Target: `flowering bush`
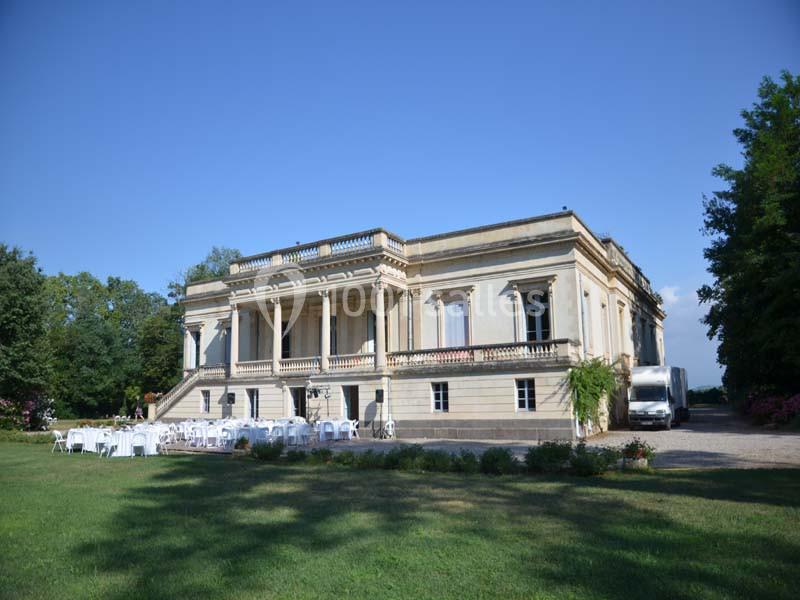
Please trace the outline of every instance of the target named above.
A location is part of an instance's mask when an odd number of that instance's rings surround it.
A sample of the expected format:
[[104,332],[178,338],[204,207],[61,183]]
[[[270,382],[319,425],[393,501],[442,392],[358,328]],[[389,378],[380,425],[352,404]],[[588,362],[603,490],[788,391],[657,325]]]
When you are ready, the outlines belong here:
[[769,423],[780,424],[784,424],[789,422],[800,415],[800,393],[787,397],[773,395],[765,396],[758,398],[750,398],[749,414],[756,423],[763,424]]
[[46,423],[47,418],[52,416],[52,401],[44,398],[36,398],[19,402],[15,402],[10,400],[0,399],[0,429],[22,429],[29,430],[42,428]]
[[622,453],[624,458],[629,459],[643,459],[651,460],[654,458],[655,454],[654,448],[649,444],[636,437],[634,439],[622,447]]
[[153,404],[155,403],[157,399],[157,395],[153,392],[146,392],[143,397],[145,405],[146,404]]

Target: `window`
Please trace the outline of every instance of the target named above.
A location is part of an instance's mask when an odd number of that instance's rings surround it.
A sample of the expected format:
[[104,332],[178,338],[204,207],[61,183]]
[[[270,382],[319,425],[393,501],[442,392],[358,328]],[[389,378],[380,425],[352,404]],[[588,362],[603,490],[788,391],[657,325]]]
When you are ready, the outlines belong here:
[[517,403],[517,409],[532,411],[536,410],[535,391],[535,379],[521,379],[516,381]]
[[256,388],[252,388],[247,390],[248,398],[249,400],[250,418],[256,419],[259,418],[259,390]]
[[201,390],[202,398],[201,413],[210,413],[210,390]]
[[529,342],[550,340],[551,335],[549,301],[548,294],[539,290],[530,290],[524,297],[524,305],[526,320],[526,340]]
[[467,345],[467,325],[468,313],[466,303],[462,301],[457,301],[444,304],[444,313],[445,347],[459,347]]
[[196,331],[191,333],[194,343],[194,368],[198,368],[200,365],[201,348],[200,345],[200,332]]
[[231,329],[232,328],[228,327],[225,330],[225,358],[224,362],[229,365],[231,357],[231,342],[232,338]]
[[438,383],[432,383],[433,401],[433,410],[437,412],[449,412],[448,383],[446,382],[440,382]]

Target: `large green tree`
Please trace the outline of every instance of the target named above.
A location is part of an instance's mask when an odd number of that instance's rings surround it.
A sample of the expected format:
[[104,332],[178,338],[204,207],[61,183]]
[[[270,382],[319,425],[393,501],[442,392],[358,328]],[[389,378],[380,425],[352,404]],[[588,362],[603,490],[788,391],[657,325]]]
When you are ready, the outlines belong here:
[[213,246],[211,250],[201,262],[193,265],[181,273],[177,280],[173,281],[169,284],[169,295],[177,301],[182,301],[185,296],[187,285],[194,282],[218,278],[229,274],[229,265],[233,261],[242,257],[241,252],[237,249]]
[[704,230],[712,239],[705,253],[714,282],[698,290],[700,299],[711,306],[705,319],[710,337],[719,339],[718,361],[726,368],[724,380],[734,399],[754,390],[797,391],[800,368],[800,315],[796,306],[800,293],[800,78],[784,72],[779,83],[765,77],[758,91],[759,100],[751,109],[742,111],[744,126],[733,131],[743,150],[744,165],[738,169],[722,164],[712,172],[728,185],[705,200]]
[[48,342],[53,351],[53,372],[50,383],[50,388],[60,416],[95,416],[117,412],[130,395],[126,390],[141,387],[144,355],[148,350],[141,342],[142,329],[146,321],[166,306],[166,300],[161,296],[144,292],[135,282],[110,277],[105,284],[86,272],[75,275],[60,274],[49,278],[46,285],[48,306],[47,315]]
[[4,244],[0,244],[0,398],[10,403],[17,413],[22,413],[24,403],[43,397],[46,391],[49,373],[50,358],[45,338],[44,320],[45,308],[44,293],[45,277],[40,271],[33,256],[22,252],[19,248],[10,248]]
[[139,386],[143,391],[166,392],[181,379],[183,345],[182,326],[182,312],[180,306],[176,304],[159,306],[158,311],[148,317],[142,324],[139,339],[139,354],[141,358],[141,376]]

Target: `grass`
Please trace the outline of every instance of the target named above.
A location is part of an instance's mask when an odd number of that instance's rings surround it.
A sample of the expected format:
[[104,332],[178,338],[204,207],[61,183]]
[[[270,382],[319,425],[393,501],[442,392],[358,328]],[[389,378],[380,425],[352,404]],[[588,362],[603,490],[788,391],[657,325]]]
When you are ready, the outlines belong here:
[[686,471],[609,475],[597,478],[549,477],[496,477],[357,470],[348,468],[277,465],[219,456],[177,456],[103,460],[91,455],[51,455],[48,446],[1,443],[0,448],[0,597],[7,598],[390,598],[678,598],[794,598],[797,561],[800,551],[800,470]]

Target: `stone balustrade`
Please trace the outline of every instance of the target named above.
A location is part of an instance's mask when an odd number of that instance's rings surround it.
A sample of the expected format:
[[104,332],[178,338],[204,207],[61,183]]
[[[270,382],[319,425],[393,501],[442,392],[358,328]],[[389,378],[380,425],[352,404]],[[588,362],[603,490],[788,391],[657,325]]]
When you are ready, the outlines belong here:
[[329,366],[328,370],[332,372],[354,370],[367,370],[374,369],[375,365],[375,355],[371,353],[363,353],[359,354],[333,355],[329,356]]
[[272,375],[272,361],[271,360],[262,360],[238,362],[236,366],[236,374],[241,376],[262,375]]
[[310,357],[280,359],[280,371],[282,374],[287,373],[318,373],[320,370],[320,357],[316,356]]

